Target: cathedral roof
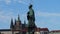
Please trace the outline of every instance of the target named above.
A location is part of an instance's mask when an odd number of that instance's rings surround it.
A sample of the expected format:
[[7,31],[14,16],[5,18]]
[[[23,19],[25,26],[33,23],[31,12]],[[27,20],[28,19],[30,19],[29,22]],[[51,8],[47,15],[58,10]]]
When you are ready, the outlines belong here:
[[0,31],[11,31],[11,29],[0,29]]

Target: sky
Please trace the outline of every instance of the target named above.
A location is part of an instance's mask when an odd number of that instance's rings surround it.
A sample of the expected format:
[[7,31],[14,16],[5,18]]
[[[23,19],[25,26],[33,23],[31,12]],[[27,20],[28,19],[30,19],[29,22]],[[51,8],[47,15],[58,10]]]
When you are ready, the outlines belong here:
[[[35,20],[36,18],[35,22],[36,26],[42,28],[48,28],[50,30],[60,30],[60,0],[32,0],[31,3],[33,6],[33,7],[35,14]],[[30,4],[30,0],[0,0],[0,29],[9,29],[10,28],[11,18],[13,18],[13,20],[17,19],[19,13],[20,17],[20,19],[23,24],[25,19],[26,23],[28,23],[27,18],[27,12],[30,10],[28,8]]]

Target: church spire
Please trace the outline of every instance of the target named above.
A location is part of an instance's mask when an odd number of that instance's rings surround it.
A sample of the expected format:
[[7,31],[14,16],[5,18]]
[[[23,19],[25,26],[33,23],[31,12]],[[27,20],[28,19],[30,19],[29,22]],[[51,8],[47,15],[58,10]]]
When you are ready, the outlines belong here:
[[15,20],[15,24],[13,25],[16,25],[16,18]]
[[24,24],[26,27],[26,21],[24,19]]
[[14,25],[13,24],[13,19],[11,17],[11,21],[10,28],[12,29]]
[[24,19],[24,24],[26,24],[26,21]]
[[20,21],[20,17],[18,13],[18,21]]

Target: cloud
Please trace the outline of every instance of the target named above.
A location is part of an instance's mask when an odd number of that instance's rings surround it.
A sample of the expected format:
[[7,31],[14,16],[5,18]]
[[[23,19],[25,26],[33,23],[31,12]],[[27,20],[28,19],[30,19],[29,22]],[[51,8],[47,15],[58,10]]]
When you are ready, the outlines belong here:
[[12,3],[19,3],[27,5],[28,1],[29,0],[4,0],[4,2],[8,5]]
[[14,0],[12,1],[16,1],[18,0]]
[[[37,11],[36,13],[35,11],[36,19],[36,23],[38,27],[46,27],[50,30],[60,29],[59,26],[60,28],[59,24],[60,26],[60,13],[55,13],[45,12]],[[53,28],[52,29],[52,27],[53,27]]]
[[8,25],[10,22],[12,12],[6,13],[5,12],[7,11],[0,11],[0,29],[2,29],[10,26]]
[[4,1],[2,0],[0,0],[0,1]]
[[21,4],[29,5],[27,4],[29,0],[18,0],[18,3],[23,3]]
[[0,22],[7,23],[5,22],[10,22],[10,20],[13,16],[15,19],[15,15],[14,17],[13,12],[10,12],[6,13],[6,11],[0,11]]
[[60,18],[60,13],[52,13],[46,12],[42,12],[38,11],[40,12],[36,12],[36,16],[41,16],[45,17],[54,16],[59,16]]
[[11,0],[5,0],[5,2],[7,5],[11,3]]

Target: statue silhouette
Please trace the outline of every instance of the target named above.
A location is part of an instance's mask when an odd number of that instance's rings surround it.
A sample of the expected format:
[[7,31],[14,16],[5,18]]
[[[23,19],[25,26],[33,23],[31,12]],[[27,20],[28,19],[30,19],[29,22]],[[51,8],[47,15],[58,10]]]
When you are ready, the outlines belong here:
[[34,11],[32,8],[32,5],[30,5],[29,8],[29,10],[27,14],[27,18],[29,22],[35,22],[35,18]]

